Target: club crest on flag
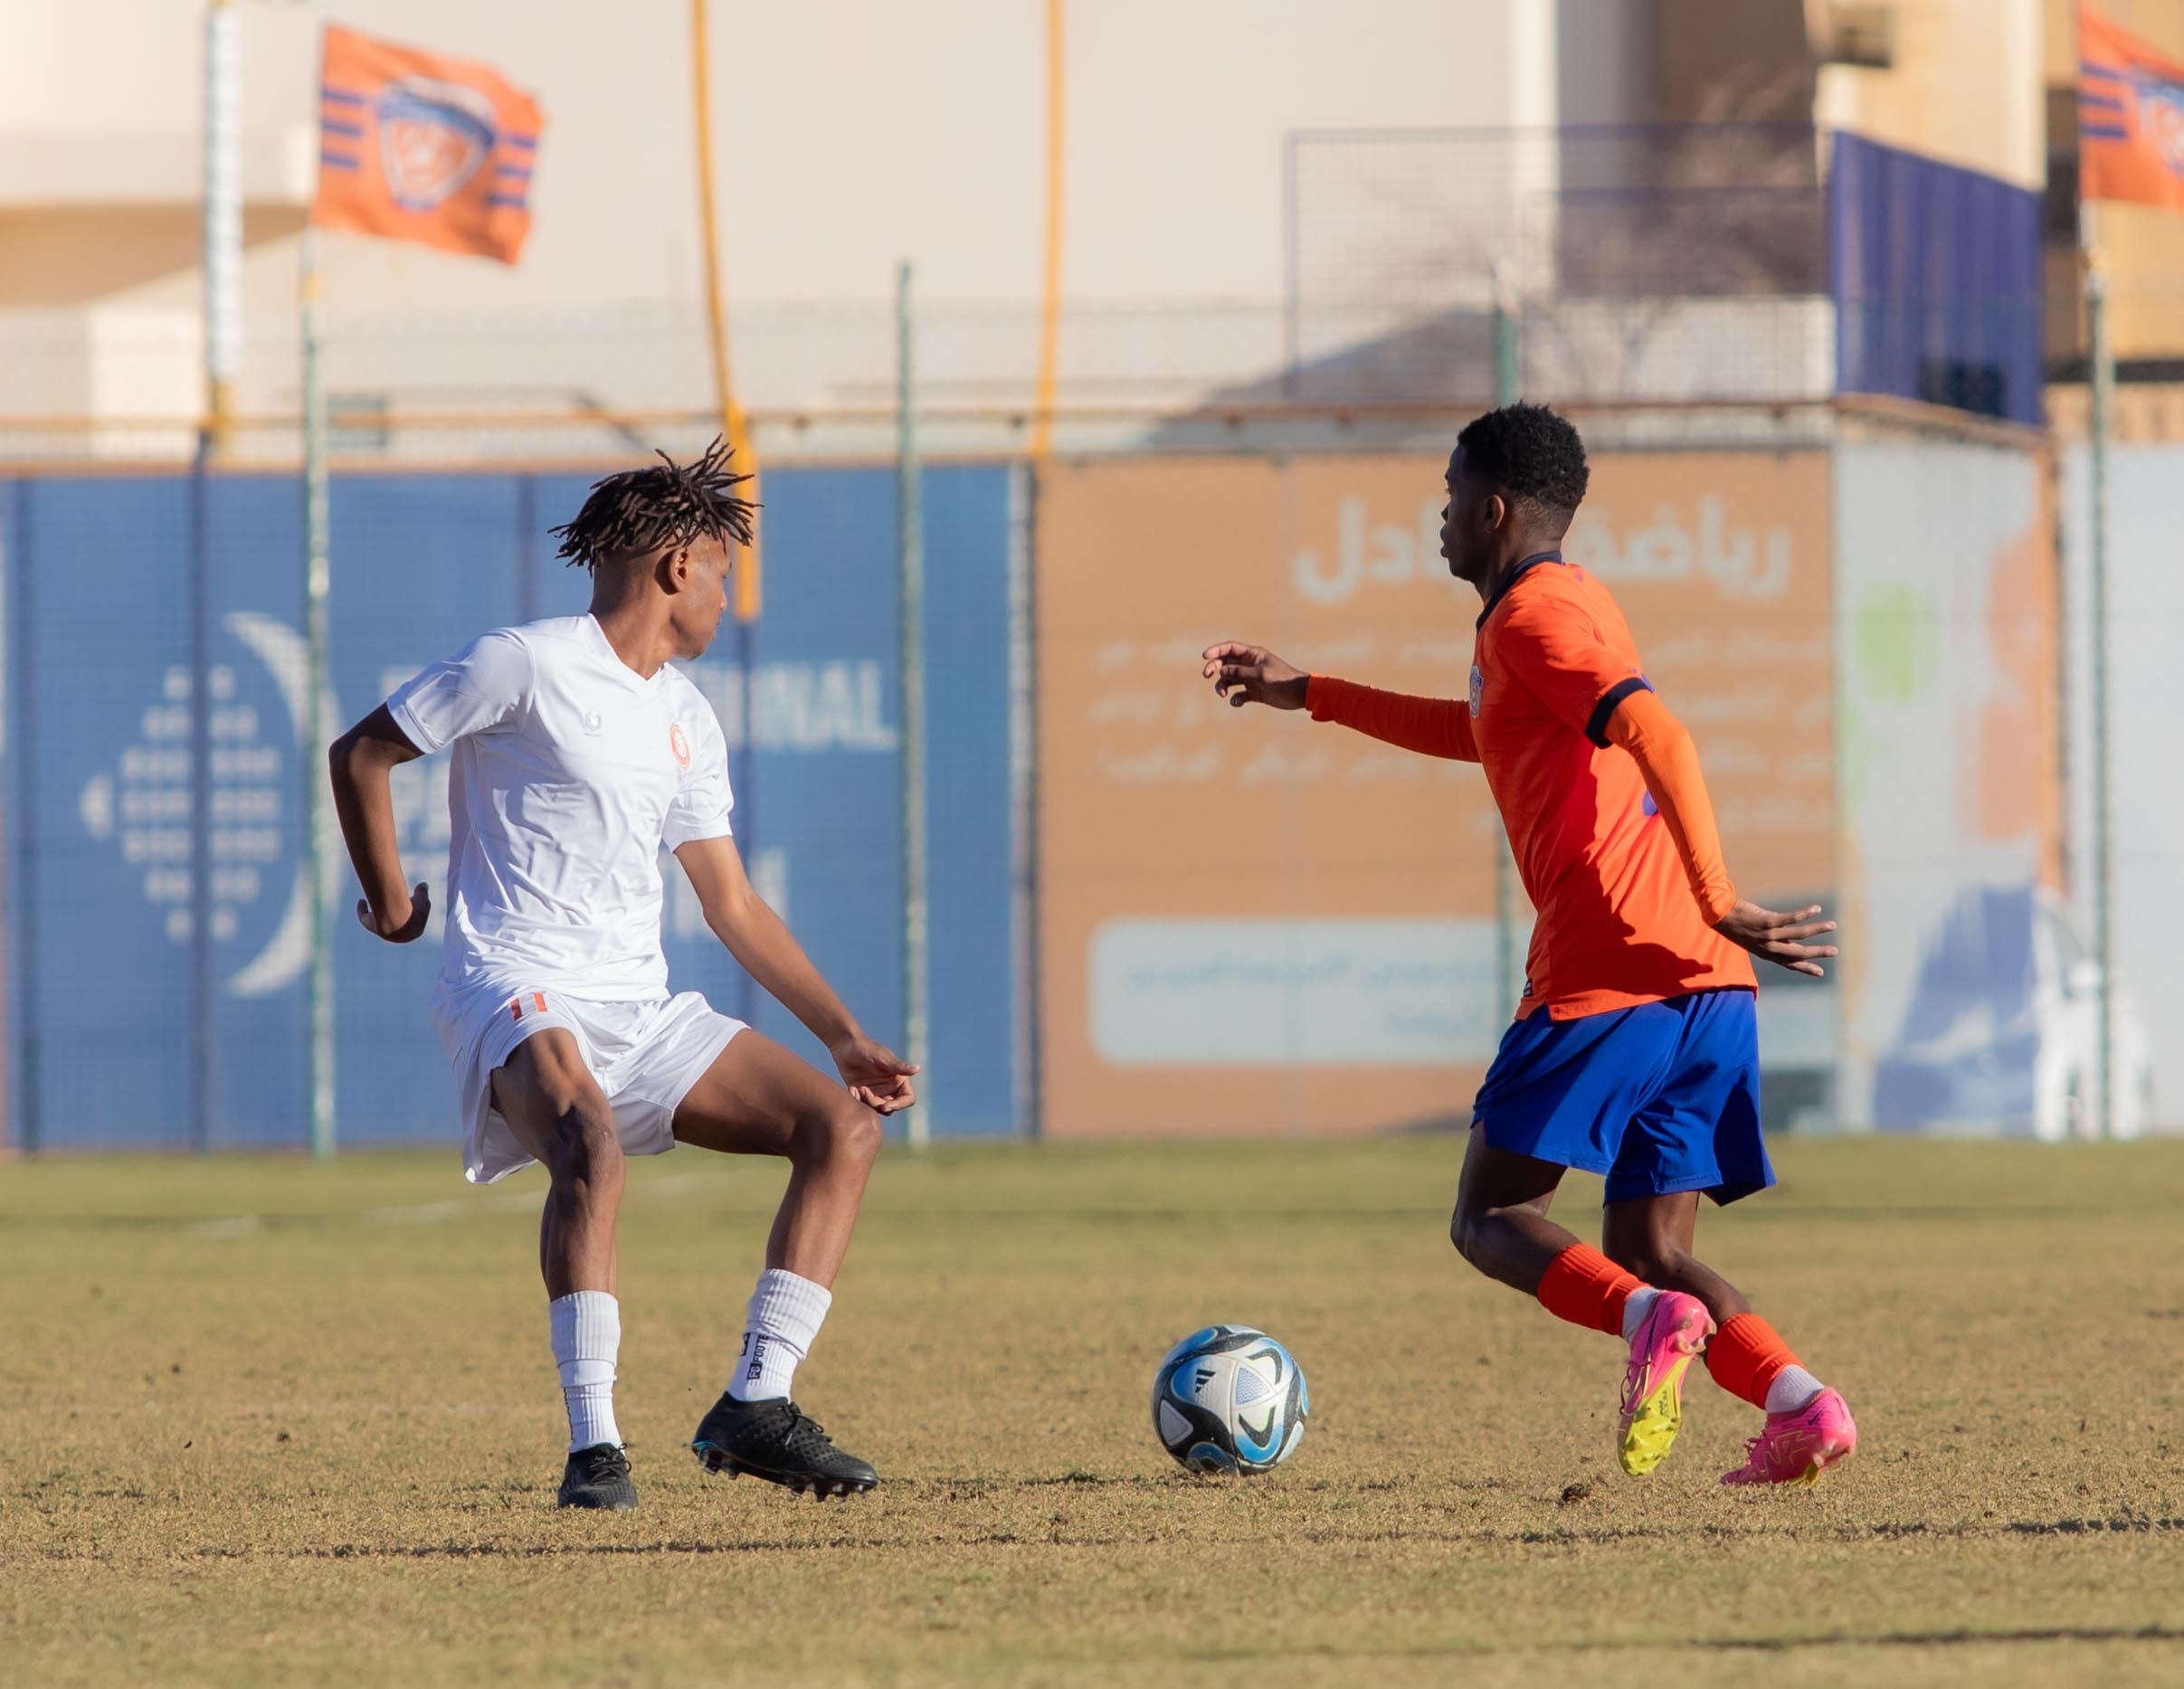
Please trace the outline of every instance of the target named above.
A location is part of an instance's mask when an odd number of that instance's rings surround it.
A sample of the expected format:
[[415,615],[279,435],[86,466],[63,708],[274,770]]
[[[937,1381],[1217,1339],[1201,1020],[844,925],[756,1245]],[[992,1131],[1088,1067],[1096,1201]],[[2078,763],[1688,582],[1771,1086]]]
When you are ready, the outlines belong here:
[[496,136],[492,102],[474,89],[414,75],[389,83],[375,101],[382,165],[390,195],[397,204],[414,212],[436,208],[472,178],[495,148]]
[[420,243],[445,251],[517,261],[530,228],[529,198],[544,119],[535,100],[486,66],[423,52],[328,25],[324,33],[318,188],[310,220],[315,225]]
[[2080,197],[2088,201],[2114,200],[2184,209],[2184,68],[2090,7],[2081,7],[2078,124]]
[[2141,78],[2136,80],[2136,90],[2141,119],[2151,141],[2170,170],[2184,178],[2184,88],[2171,82]]

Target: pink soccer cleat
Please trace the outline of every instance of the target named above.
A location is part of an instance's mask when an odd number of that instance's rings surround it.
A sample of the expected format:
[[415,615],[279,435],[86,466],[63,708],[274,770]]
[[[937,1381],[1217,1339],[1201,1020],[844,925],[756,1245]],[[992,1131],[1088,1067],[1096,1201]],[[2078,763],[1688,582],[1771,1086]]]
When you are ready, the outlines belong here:
[[1856,1450],[1857,1430],[1844,1399],[1834,1389],[1824,1389],[1802,1406],[1791,1411],[1769,1414],[1762,1433],[1748,1441],[1746,1465],[1722,1476],[1721,1483],[1729,1485],[1817,1482],[1823,1471],[1849,1458]]
[[1619,1456],[1622,1469],[1630,1476],[1646,1476],[1657,1468],[1668,1453],[1680,1425],[1680,1389],[1685,1373],[1715,1328],[1706,1308],[1700,1299],[1682,1292],[1659,1292],[1631,1342],[1629,1362],[1622,1390]]

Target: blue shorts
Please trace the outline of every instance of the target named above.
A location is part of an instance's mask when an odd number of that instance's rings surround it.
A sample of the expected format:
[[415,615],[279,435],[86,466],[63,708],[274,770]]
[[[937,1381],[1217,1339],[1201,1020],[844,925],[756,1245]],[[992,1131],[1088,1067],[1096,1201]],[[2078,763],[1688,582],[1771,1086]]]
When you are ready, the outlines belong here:
[[1607,1202],[1699,1190],[1723,1204],[1775,1183],[1761,1130],[1755,993],[1746,989],[1721,989],[1570,1020],[1555,1020],[1543,1009],[1510,1026],[1475,1102],[1474,1121],[1495,1148],[1606,1176]]

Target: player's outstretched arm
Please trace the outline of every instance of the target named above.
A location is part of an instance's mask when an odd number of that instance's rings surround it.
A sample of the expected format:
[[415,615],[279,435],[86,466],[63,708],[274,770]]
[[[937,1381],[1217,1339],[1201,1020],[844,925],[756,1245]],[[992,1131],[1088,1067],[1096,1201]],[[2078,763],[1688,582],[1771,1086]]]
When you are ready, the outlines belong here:
[[688,841],[674,851],[695,891],[712,931],[758,984],[789,1009],[828,1048],[848,1088],[865,1105],[886,1115],[911,1106],[916,1101],[911,1080],[918,1070],[864,1032],[776,914],[751,885],[733,839],[724,836]]
[[366,896],[356,904],[359,921],[369,932],[394,943],[410,943],[423,933],[430,916],[428,887],[423,881],[411,887],[401,865],[389,775],[392,768],[422,755],[383,705],[336,740],[328,752],[329,772],[337,815],[350,858]]
[[1814,978],[1824,975],[1823,962],[1838,954],[1837,946],[1807,943],[1834,931],[1836,923],[1823,919],[1818,905],[1794,912],[1774,912],[1738,897],[1727,874],[1714,813],[1699,766],[1696,748],[1687,730],[1649,689],[1635,691],[1617,704],[1604,728],[1607,741],[1628,751],[1636,760],[1654,802],[1676,846],[1695,897],[1715,930],[1752,954]]
[[1315,720],[1336,723],[1404,749],[1451,760],[1479,761],[1466,701],[1391,693],[1330,677],[1306,674],[1264,648],[1231,641],[1209,648],[1203,654],[1203,675],[1234,707],[1256,701],[1284,709],[1309,708]]

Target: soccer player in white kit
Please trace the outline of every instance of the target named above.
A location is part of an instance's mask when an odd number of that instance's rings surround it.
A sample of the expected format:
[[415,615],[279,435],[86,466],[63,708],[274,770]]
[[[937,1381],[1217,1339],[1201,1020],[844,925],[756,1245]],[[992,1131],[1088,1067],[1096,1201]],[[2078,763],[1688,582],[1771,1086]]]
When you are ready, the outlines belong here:
[[[881,1118],[913,1104],[912,1067],[864,1032],[747,878],[732,835],[725,737],[704,696],[670,664],[705,652],[725,612],[729,539],[748,543],[753,512],[718,442],[696,462],[635,469],[601,480],[560,536],[561,555],[593,575],[590,612],[491,631],[417,676],[330,747],[338,819],[366,895],[356,907],[366,928],[394,944],[413,942],[428,924],[427,886],[411,887],[399,859],[388,770],[451,745],[450,909],[432,1013],[455,1070],[470,1181],[488,1183],[537,1161],[549,1173],[539,1242],[551,1334],[572,1432],[559,1504],[622,1510],[637,1504],[611,1400],[620,1334],[614,1237],[625,1154],[661,1153],[679,1142],[733,1153],[781,1154],[793,1165],[726,1390],[700,1424],[692,1446],[707,1470],[747,1473],[819,1496],[863,1493],[878,1482],[871,1466],[839,1449],[790,1398],[792,1381],[826,1314],[882,1134]],[[837,1084],[690,992],[670,995],[660,943],[662,844],[688,874],[710,926],[746,971],[827,1045],[840,1076]]]

